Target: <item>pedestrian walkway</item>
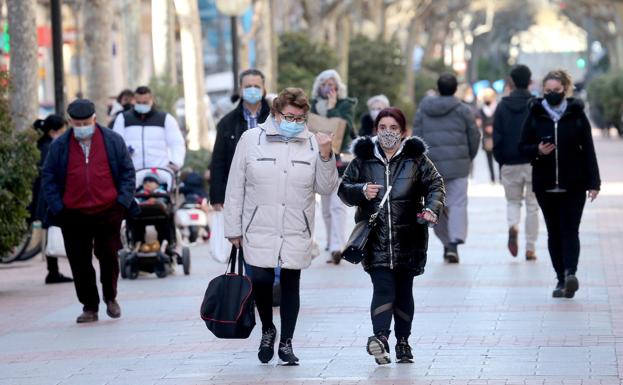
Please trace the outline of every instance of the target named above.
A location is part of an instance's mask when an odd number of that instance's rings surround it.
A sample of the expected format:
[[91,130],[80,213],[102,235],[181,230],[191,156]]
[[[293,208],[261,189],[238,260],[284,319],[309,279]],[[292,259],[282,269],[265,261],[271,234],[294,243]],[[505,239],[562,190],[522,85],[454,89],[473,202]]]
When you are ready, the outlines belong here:
[[[0,267],[0,385],[109,385],[272,384],[548,384],[619,385],[623,376],[623,258],[617,253],[623,249],[623,140],[596,138],[604,188],[597,201],[587,205],[581,231],[582,252],[578,274],[581,286],[574,299],[551,299],[555,278],[546,250],[545,228],[542,224],[537,250],[539,261],[531,262],[509,256],[506,247],[505,203],[501,186],[488,185],[484,158],[476,161],[474,182],[470,187],[470,228],[467,244],[460,249],[461,264],[448,266],[442,262],[442,249],[432,233],[426,274],[416,279],[415,289],[416,311],[411,341],[414,348],[415,364],[378,367],[364,349],[372,328],[369,318],[370,280],[360,267],[344,263],[338,266],[327,265],[322,254],[301,277],[301,311],[294,340],[294,349],[302,364],[297,367],[262,366],[256,358],[260,327],[256,327],[249,340],[218,340],[210,334],[199,317],[199,307],[207,282],[226,268],[211,261],[204,246],[193,249],[193,270],[190,276],[179,274],[162,279],[145,275],[134,281],[120,280],[119,299],[123,313],[121,320],[109,320],[102,310],[97,324],[78,325],[73,322],[81,310],[71,285],[44,285],[45,263],[40,260]],[[316,234],[323,239],[325,232],[318,212]],[[70,271],[65,261],[61,261],[62,272]]]

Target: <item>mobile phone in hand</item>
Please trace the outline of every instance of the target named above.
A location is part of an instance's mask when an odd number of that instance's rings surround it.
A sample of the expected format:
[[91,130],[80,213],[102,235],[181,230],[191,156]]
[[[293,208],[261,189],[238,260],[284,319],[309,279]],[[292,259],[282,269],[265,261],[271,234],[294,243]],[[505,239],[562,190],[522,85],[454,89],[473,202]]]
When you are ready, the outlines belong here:
[[540,141],[544,143],[555,144],[555,140],[554,136],[550,135],[548,136],[543,136]]

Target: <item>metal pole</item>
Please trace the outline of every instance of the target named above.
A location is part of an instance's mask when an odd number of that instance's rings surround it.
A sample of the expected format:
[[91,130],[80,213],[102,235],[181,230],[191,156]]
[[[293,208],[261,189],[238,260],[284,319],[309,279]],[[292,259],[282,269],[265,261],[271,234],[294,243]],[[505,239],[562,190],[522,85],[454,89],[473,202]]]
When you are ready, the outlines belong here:
[[232,15],[230,18],[231,26],[231,30],[232,60],[233,82],[233,92],[237,92],[238,88],[238,74],[239,70],[238,46],[237,18],[237,17]]
[[64,91],[64,71],[62,45],[63,44],[62,33],[61,0],[50,0],[51,10],[52,39],[53,57],[54,82],[55,108],[56,113],[62,116],[64,115],[65,104]]

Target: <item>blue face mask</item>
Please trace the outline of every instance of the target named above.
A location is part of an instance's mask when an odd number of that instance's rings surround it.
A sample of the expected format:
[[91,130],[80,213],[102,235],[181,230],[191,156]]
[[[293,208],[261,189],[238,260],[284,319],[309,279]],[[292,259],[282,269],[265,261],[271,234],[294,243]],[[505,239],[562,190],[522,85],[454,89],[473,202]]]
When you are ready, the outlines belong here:
[[243,100],[248,103],[253,105],[257,103],[261,100],[262,96],[262,90],[256,87],[248,87],[243,89],[242,96]]
[[134,109],[137,113],[142,114],[147,114],[151,109],[152,108],[151,105],[147,104],[135,104],[134,107]]
[[94,131],[94,125],[90,125],[88,126],[74,127],[74,137],[77,139],[85,139],[89,138],[93,135]]
[[289,122],[285,120],[282,120],[279,125],[279,129],[282,134],[287,137],[294,137],[301,133],[305,128],[305,123]]

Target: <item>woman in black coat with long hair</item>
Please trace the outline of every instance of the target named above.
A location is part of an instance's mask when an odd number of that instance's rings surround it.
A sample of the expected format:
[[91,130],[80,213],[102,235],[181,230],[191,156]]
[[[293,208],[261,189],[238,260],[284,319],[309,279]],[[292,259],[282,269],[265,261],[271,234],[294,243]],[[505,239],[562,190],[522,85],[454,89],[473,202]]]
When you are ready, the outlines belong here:
[[548,234],[548,247],[553,266],[557,276],[557,284],[552,294],[555,298],[565,297],[572,298],[580,287],[576,274],[580,251],[579,228],[583,211],[587,196],[593,201],[599,193],[601,182],[591,131],[591,126],[584,112],[584,104],[581,100],[566,97],[572,90],[573,85],[570,76],[562,70],[548,72],[543,81],[544,97],[535,99],[531,102],[529,115],[523,127],[520,145],[520,152],[532,161],[533,189],[544,216]]
[[[32,201],[29,208],[30,214],[30,222],[37,220],[42,221],[42,226],[45,230],[50,226],[45,221],[47,206],[41,190],[41,171],[51,143],[56,138],[63,134],[65,130],[65,119],[61,116],[52,114],[44,119],[38,119],[33,124],[33,128],[41,133],[41,135],[37,142],[37,146],[40,153],[40,159],[37,165],[39,173],[33,184],[32,193]],[[47,267],[48,273],[45,279],[46,284],[73,282],[73,278],[67,277],[60,273],[57,258],[53,257],[46,257]]]
[[385,193],[391,188],[388,198],[376,221],[377,225],[366,244],[367,257],[363,260],[364,268],[371,278],[374,288],[371,309],[371,315],[374,335],[368,338],[367,349],[379,365],[390,363],[388,340],[392,318],[394,318],[396,339],[396,358],[399,363],[412,362],[413,356],[408,342],[414,311],[414,303],[412,290],[414,277],[423,273],[427,256],[428,234],[428,223],[436,223],[444,202],[445,192],[442,178],[427,156],[425,143],[417,137],[406,138],[406,126],[404,114],[397,108],[391,107],[381,110],[375,120],[377,136],[357,139],[353,146],[354,159],[346,170],[338,192],[341,201],[350,206],[357,206],[355,221],[367,220],[376,212]]

